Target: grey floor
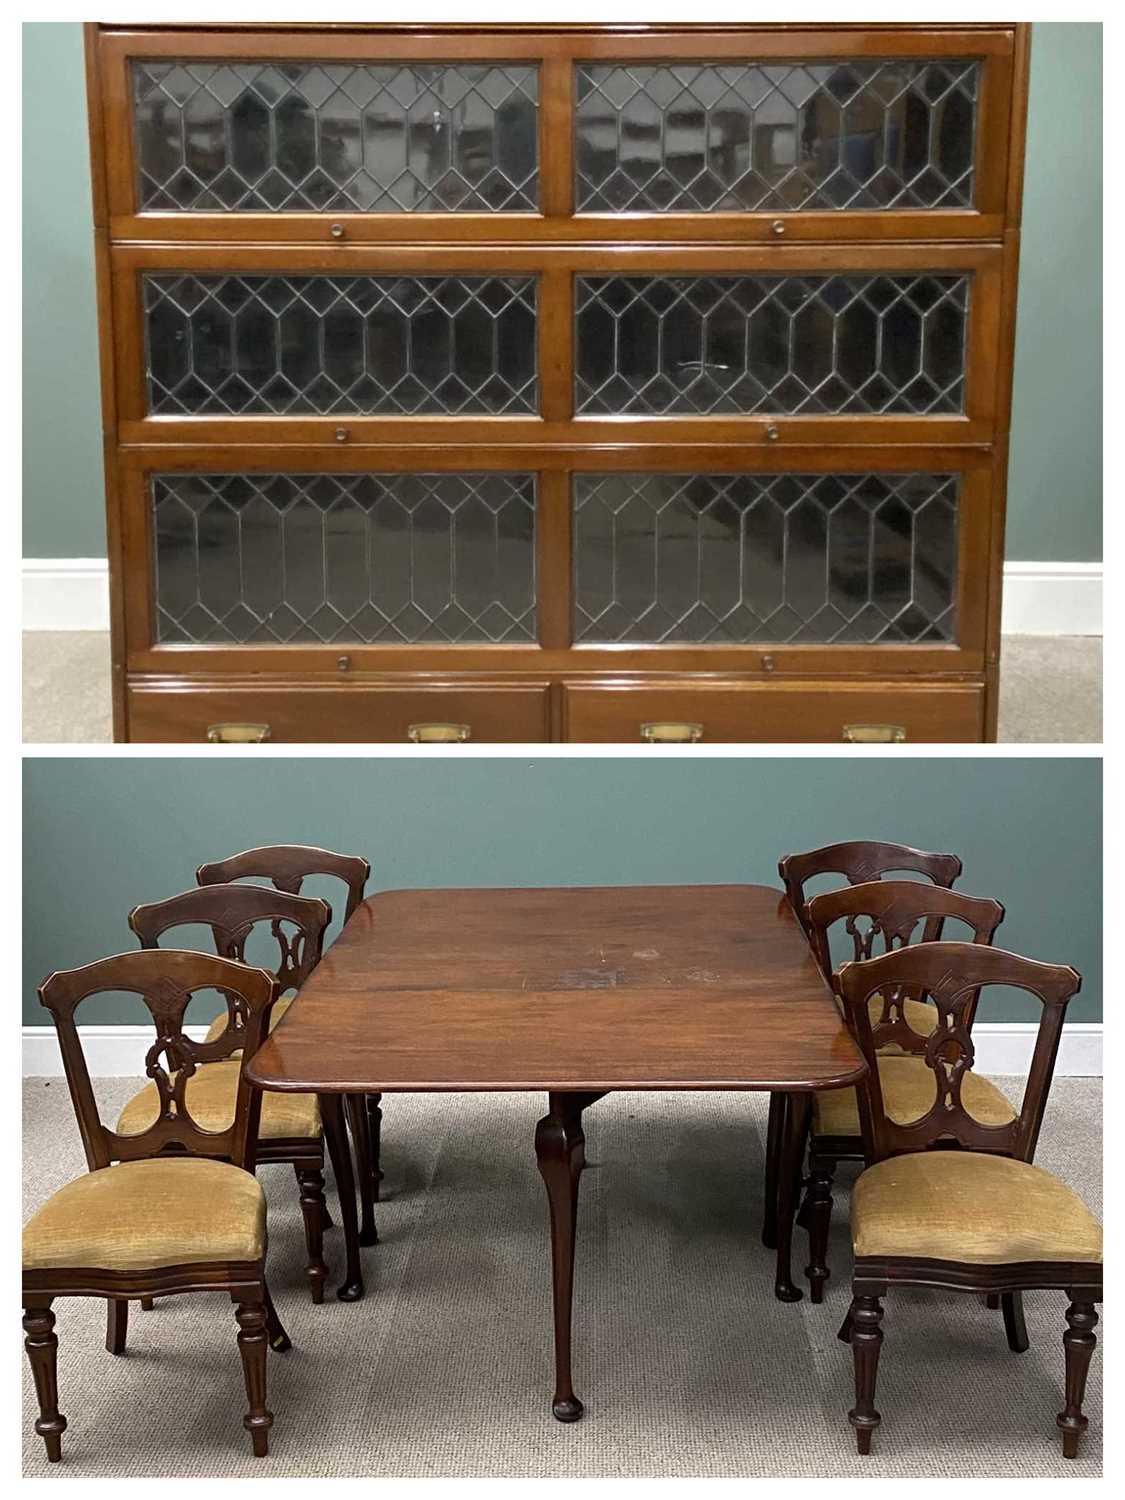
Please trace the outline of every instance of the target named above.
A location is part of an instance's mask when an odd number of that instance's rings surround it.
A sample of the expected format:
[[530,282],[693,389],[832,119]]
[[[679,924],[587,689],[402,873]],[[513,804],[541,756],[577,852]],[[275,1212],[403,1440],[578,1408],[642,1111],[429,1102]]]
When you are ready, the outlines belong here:
[[[1086,1403],[1091,1425],[1076,1463],[1063,1461],[1054,1422],[1062,1400],[1062,1295],[1030,1293],[1025,1300],[1031,1349],[1019,1357],[1008,1352],[999,1317],[974,1296],[903,1291],[887,1299],[878,1401],[884,1419],[870,1460],[856,1457],[846,1415],[851,1397],[850,1354],[834,1337],[847,1306],[846,1180],[838,1185],[827,1302],[784,1306],[771,1295],[771,1257],[759,1243],[765,1110],[763,1098],[730,1094],[610,1095],[587,1114],[588,1170],[582,1182],[575,1320],[575,1384],[588,1405],[584,1421],[564,1428],[550,1416],[551,1350],[546,1214],[530,1142],[542,1099],[516,1095],[402,1097],[385,1100],[384,1155],[389,1196],[379,1213],[380,1245],[364,1252],[368,1294],[362,1303],[311,1305],[303,1288],[301,1219],[289,1170],[267,1168],[272,1292],[295,1348],[270,1360],[271,1456],[255,1462],[240,1423],[243,1399],[231,1304],[225,1296],[175,1298],[132,1313],[129,1353],[116,1359],[104,1351],[104,1304],[58,1303],[61,1408],[68,1420],[61,1465],[47,1466],[33,1429],[33,1397],[25,1375],[25,1473],[38,1476],[302,1476],[1096,1477],[1101,1459],[1101,1353],[1094,1358]],[[1038,1154],[1100,1213],[1101,1081],[1057,1080]],[[24,1213],[84,1167],[64,1081],[24,1081]],[[136,1087],[126,1079],[97,1085],[107,1113]],[[339,1230],[328,1235],[332,1271],[340,1270]]]
[[[1097,742],[1101,741],[1101,639],[1097,637],[1049,637],[1013,636],[1003,642],[999,739],[1006,742]],[[23,721],[25,743],[108,742],[111,738],[109,690],[110,674],[108,634],[88,632],[37,632],[24,634]]]

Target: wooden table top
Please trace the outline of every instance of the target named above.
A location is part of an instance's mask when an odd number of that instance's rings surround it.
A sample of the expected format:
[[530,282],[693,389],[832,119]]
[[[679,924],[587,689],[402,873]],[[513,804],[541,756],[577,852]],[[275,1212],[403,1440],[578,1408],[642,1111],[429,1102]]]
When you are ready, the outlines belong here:
[[866,1071],[781,890],[741,885],[604,888],[422,890],[381,892],[359,907],[247,1070],[263,1088],[307,1092],[338,1092],[671,1089],[818,1089],[854,1084]]

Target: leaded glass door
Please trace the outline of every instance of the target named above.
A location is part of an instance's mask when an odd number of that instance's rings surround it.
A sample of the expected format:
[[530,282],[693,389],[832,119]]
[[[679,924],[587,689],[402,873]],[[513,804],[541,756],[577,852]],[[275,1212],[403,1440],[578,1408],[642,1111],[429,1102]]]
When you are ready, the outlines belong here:
[[630,691],[649,717],[684,716],[707,684],[725,738],[737,738],[750,682],[760,703],[804,698],[803,737],[839,737],[830,705],[868,683],[862,717],[885,701],[928,738],[949,704],[956,738],[975,737],[994,687],[1019,178],[1026,48],[1013,26],[399,27],[92,28],[91,67],[107,425],[110,433],[119,718],[160,739],[199,722],[192,694],[224,717],[268,699],[277,732],[397,739],[419,718],[473,718],[488,738],[610,736],[621,725],[603,695]]

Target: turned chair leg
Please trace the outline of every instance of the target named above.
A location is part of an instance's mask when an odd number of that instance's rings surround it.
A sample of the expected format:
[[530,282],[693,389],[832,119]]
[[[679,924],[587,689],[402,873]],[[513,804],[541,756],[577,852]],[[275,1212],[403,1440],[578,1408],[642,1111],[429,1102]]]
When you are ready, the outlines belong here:
[[762,1242],[767,1248],[777,1249],[777,1210],[785,1112],[785,1097],[783,1093],[771,1092],[769,1098],[769,1112],[765,1153],[764,1210],[761,1236]]
[[141,1297],[139,1300],[142,1311],[153,1311],[155,1298],[151,1297]]
[[48,1304],[26,1307],[23,1316],[26,1349],[32,1369],[40,1413],[34,1429],[44,1440],[48,1462],[58,1462],[61,1458],[61,1437],[68,1423],[58,1410],[57,1367],[57,1338],[54,1332],[55,1316]]
[[857,1450],[862,1456],[870,1453],[873,1432],[880,1425],[881,1417],[874,1404],[878,1364],[883,1335],[881,1328],[883,1310],[878,1296],[856,1295],[852,1302],[850,1340],[853,1352],[856,1404],[849,1414],[849,1420],[856,1432]]
[[108,1299],[107,1304],[106,1348],[111,1354],[120,1355],[126,1351],[129,1303],[124,1299]]
[[1024,1317],[1022,1293],[1018,1292],[1003,1293],[1000,1299],[1003,1320],[1009,1349],[1015,1353],[1024,1353],[1030,1347]]
[[1076,1459],[1080,1437],[1088,1427],[1088,1419],[1081,1411],[1089,1366],[1097,1342],[1094,1332],[1098,1319],[1092,1302],[1078,1299],[1072,1290],[1070,1303],[1066,1313],[1067,1328],[1063,1336],[1065,1355],[1065,1410],[1057,1415],[1057,1425],[1062,1433],[1064,1459]]
[[328,1269],[323,1257],[323,1235],[326,1213],[323,1172],[316,1168],[296,1167],[296,1173],[300,1191],[300,1204],[304,1222],[307,1259],[306,1273],[313,1304],[322,1304]]
[[239,1328],[237,1339],[241,1356],[248,1404],[248,1409],[242,1424],[250,1434],[254,1456],[263,1458],[268,1452],[268,1434],[274,1418],[266,1406],[268,1329],[269,1321],[265,1299],[268,1295],[263,1288],[260,1300],[240,1297],[236,1292],[231,1295],[236,1304],[236,1318]]
[[[334,1222],[331,1216],[327,1201],[325,1199],[323,1207],[322,1224],[322,1229],[326,1231],[334,1227]],[[301,1186],[301,1175],[304,1168],[298,1164],[294,1164],[294,1174],[299,1187]]]
[[384,1174],[381,1167],[381,1132],[383,1113],[381,1107],[382,1094],[377,1093],[365,1096],[368,1120],[372,1174],[372,1189],[375,1202],[379,1202],[381,1197],[381,1184],[384,1179]]
[[824,1287],[830,1273],[827,1264],[827,1252],[833,1203],[832,1194],[833,1166],[817,1160],[811,1167],[802,1215],[808,1235],[809,1251],[809,1263],[805,1270],[810,1286],[810,1299],[813,1304],[823,1303]]
[[354,1149],[356,1177],[360,1200],[360,1214],[359,1242],[361,1246],[370,1246],[378,1243],[378,1236],[374,1217],[374,1195],[369,1124],[364,1095],[346,1095],[344,1101],[345,1112]]
[[999,1293],[990,1293],[985,1296],[985,1304],[988,1309],[992,1311],[1000,1310],[1001,1306],[1001,1298]]

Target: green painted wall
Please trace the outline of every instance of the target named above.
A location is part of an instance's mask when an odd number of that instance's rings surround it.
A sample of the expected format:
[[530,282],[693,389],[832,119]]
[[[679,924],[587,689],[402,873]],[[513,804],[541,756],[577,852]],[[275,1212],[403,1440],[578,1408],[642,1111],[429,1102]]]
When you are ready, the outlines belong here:
[[[1101,26],[1093,23],[1037,24],[1034,29],[1029,152],[1013,422],[1008,557],[1024,560],[1093,560],[1101,557]],[[24,26],[24,552],[25,557],[105,555],[99,431],[94,289],[81,33],[74,23],[31,23]]]
[[[374,868],[371,889],[545,884],[776,883],[776,861],[785,852],[858,836],[890,839],[962,854],[965,892],[996,896],[1007,906],[1003,943],[1034,958],[1072,963],[1086,978],[1071,1019],[1092,1021],[1101,1015],[1101,760],[1028,758],[677,759],[643,758],[252,759],[98,758],[25,760],[24,1021],[46,1023],[33,990],[52,968],[78,965],[133,945],[125,920],[130,906],[190,887],[196,865],[252,845],[309,841],[368,856]],[[992,1008],[982,1019],[1032,1019],[1030,1006],[1017,998],[1015,1006]],[[139,1020],[133,1010],[89,1008],[88,1021]]]
[[23,26],[23,482],[24,514],[23,555],[27,557],[104,557],[106,552],[93,240],[82,29],[77,23],[30,23]]
[[1036,23],[1033,37],[1010,459],[1007,557],[1024,560],[1084,561],[1101,559],[1102,421],[1102,29],[1099,24]]

